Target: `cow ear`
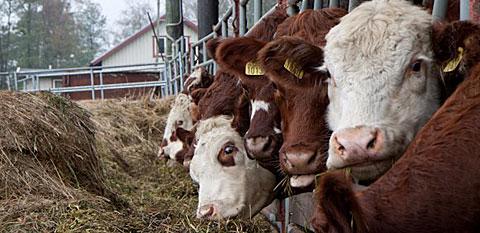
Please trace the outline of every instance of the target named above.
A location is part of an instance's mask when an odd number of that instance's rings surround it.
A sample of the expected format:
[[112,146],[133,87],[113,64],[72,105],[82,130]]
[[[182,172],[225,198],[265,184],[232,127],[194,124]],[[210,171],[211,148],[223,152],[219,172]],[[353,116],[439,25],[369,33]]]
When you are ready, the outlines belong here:
[[216,51],[222,40],[222,38],[218,37],[217,37],[209,40],[208,41],[206,44],[206,48],[208,55],[216,61],[217,60],[215,56],[216,55]]
[[317,72],[317,67],[323,66],[323,50],[319,47],[311,44],[297,37],[281,37],[267,44],[258,54],[259,61],[266,71],[275,72],[281,72],[287,65],[287,63],[295,64],[295,69],[307,72]]
[[480,36],[480,26],[476,24],[466,21],[458,21],[451,23],[447,24],[441,23],[435,23],[432,28],[432,41],[435,59],[437,62],[442,63],[455,58],[458,54],[459,49],[466,50],[466,47],[478,46],[478,39]]
[[245,76],[245,67],[248,62],[256,62],[257,52],[267,43],[262,41],[247,37],[241,37],[237,38],[233,38],[225,39],[217,49],[216,54],[217,61],[221,67],[228,70],[233,72],[238,75]]

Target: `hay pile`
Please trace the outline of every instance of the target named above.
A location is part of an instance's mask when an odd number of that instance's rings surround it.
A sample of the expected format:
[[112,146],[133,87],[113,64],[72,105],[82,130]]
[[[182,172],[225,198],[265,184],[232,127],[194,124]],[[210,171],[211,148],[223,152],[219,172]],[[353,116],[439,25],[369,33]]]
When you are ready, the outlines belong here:
[[[20,219],[27,213],[46,208],[53,203],[69,203],[73,201],[82,199],[91,200],[102,200],[97,195],[106,197],[118,201],[116,196],[107,188],[99,158],[96,153],[95,128],[89,113],[66,99],[47,93],[32,94],[7,92],[0,92],[0,122],[1,126],[0,135],[0,229],[7,229],[16,224],[8,224],[14,219]],[[13,227],[12,231],[17,228]]]
[[[88,120],[90,114],[61,98],[49,95],[37,96],[10,93],[0,95],[0,120],[10,122],[7,130],[1,129],[0,142],[2,154],[2,171],[8,168],[5,158],[12,162],[8,176],[3,174],[0,181],[8,185],[0,184],[1,191],[9,195],[0,194],[0,231],[13,232],[174,232],[268,232],[271,228],[261,215],[246,221],[232,220],[221,222],[202,221],[195,219],[195,211],[197,203],[197,188],[182,167],[169,167],[156,157],[172,98],[164,100],[111,100],[94,102],[90,101],[78,103],[92,114]],[[25,176],[14,176],[18,174],[27,174],[30,180],[45,176],[48,172],[49,178],[37,180],[39,182],[22,186]],[[37,158],[28,163],[31,168],[22,164],[25,158]],[[39,172],[39,161],[46,169],[43,173]],[[65,161],[55,169],[49,165]],[[10,106],[4,105],[4,98],[11,102]],[[124,199],[129,205],[118,205]],[[75,171],[75,176],[70,176],[70,170]],[[28,106],[23,106],[22,102],[29,102]],[[84,158],[100,158],[96,161]],[[112,193],[118,193],[118,199]],[[12,108],[13,104],[21,106]],[[103,193],[110,193],[111,197]],[[11,112],[3,114],[6,110]]]

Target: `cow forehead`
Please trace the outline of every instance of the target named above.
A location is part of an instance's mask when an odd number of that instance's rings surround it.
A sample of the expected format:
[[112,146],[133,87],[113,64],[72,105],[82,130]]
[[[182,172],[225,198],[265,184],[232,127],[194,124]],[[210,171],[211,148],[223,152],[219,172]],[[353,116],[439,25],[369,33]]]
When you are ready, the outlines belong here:
[[[373,77],[376,72],[383,68],[388,71],[400,74],[415,54],[431,57],[430,39],[431,17],[427,12],[405,1],[391,0],[392,1],[375,0],[361,5],[349,14],[342,18],[341,22],[330,30],[326,37],[327,41],[325,48],[325,64],[335,78],[341,79],[346,76],[362,76],[356,78],[364,78]],[[362,73],[358,74],[359,69]]]
[[190,98],[187,95],[183,94],[178,94],[173,104],[168,116],[164,134],[164,138],[168,140],[172,134],[172,133],[175,129],[175,123],[180,120],[184,121],[187,125],[185,126],[190,127],[192,123],[191,122],[192,120],[189,109],[191,102]]

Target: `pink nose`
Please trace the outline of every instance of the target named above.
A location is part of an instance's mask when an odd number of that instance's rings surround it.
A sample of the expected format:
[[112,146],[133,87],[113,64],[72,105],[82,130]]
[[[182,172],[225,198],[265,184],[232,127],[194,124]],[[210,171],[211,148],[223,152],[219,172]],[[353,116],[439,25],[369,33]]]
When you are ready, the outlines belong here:
[[209,219],[213,217],[214,217],[215,213],[216,215],[216,210],[214,206],[210,204],[209,205],[205,205],[200,207],[197,214],[197,218]]
[[280,156],[284,159],[283,163],[284,167],[289,174],[309,174],[314,171],[318,169],[320,160],[316,159],[316,154],[314,151],[304,150],[300,151],[295,150],[291,151],[287,151]]
[[384,141],[384,137],[380,129],[376,128],[368,127],[357,127],[345,129],[335,133],[332,135],[333,139],[330,146],[334,151],[336,155],[340,156],[344,160],[350,162],[359,162],[374,158],[379,152],[383,146]]

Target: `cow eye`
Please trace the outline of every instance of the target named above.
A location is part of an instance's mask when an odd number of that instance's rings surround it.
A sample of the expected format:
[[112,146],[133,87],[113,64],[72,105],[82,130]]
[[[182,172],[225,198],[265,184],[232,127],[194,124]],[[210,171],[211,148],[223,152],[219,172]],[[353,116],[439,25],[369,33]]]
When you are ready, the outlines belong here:
[[412,71],[417,72],[419,72],[421,70],[422,62],[421,60],[416,60],[415,62],[411,64],[411,67]]
[[226,145],[228,146],[224,147],[224,153],[227,155],[229,155],[233,154],[234,150],[235,152],[235,147],[232,145]]
[[182,120],[178,120],[180,121],[177,121],[178,126],[179,125],[183,125],[183,121]]
[[219,153],[218,156],[218,160],[220,163],[222,165],[226,167],[235,166],[235,163],[234,156],[236,153],[238,149],[231,143],[226,143],[222,148]]

